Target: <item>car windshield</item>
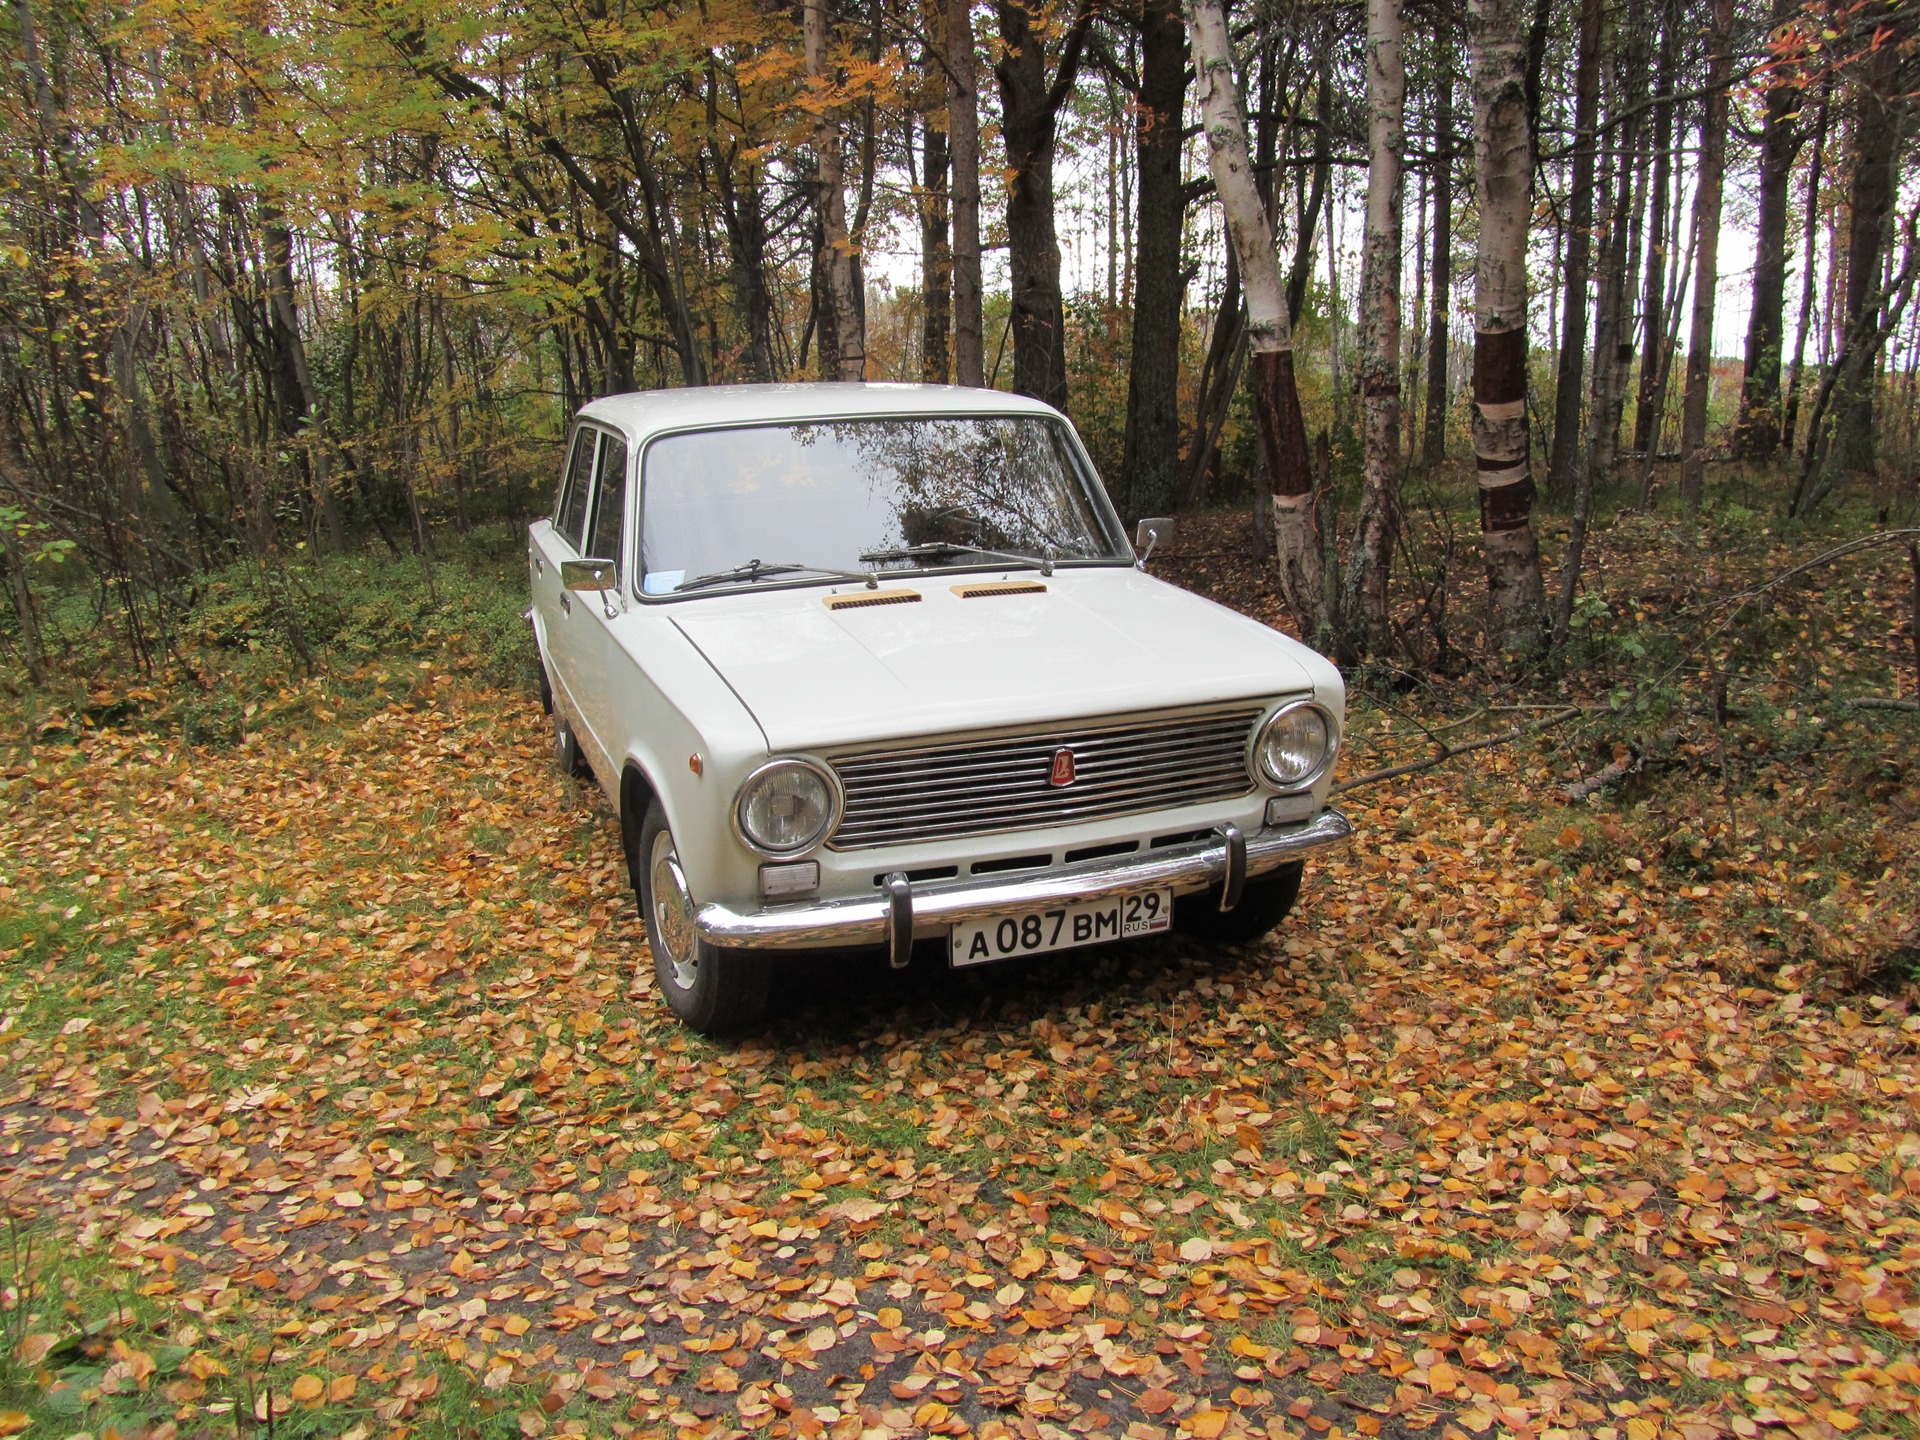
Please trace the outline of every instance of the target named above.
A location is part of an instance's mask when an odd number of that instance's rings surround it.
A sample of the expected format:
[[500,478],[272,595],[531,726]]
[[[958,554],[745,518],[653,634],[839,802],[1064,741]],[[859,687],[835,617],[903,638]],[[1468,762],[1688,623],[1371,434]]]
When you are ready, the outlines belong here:
[[1130,554],[1088,492],[1065,426],[1036,416],[866,418],[700,431],[660,437],[646,451],[641,532],[644,592],[663,596],[690,582],[736,571],[739,585],[792,582],[804,571],[894,570],[1131,561]]

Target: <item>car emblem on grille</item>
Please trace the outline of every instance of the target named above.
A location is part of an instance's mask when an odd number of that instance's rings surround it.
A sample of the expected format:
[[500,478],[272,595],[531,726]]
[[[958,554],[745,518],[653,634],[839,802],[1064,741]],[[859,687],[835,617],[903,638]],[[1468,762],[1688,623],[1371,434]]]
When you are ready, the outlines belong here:
[[1077,777],[1076,758],[1074,752],[1068,748],[1060,748],[1053,756],[1049,783],[1051,787],[1059,788],[1073,784]]

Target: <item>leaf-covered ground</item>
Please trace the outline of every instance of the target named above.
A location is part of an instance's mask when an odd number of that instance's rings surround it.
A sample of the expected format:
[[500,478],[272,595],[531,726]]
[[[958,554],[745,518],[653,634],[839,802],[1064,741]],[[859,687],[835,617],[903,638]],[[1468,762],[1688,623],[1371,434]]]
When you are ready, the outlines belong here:
[[[859,956],[795,970],[765,1034],[725,1046],[684,1033],[658,1004],[606,805],[555,771],[534,703],[432,665],[392,700],[337,714],[327,680],[291,685],[275,701],[291,719],[214,750],[133,728],[49,726],[0,779],[0,1167],[12,1205],[125,1293],[106,1315],[71,1278],[8,1299],[16,1428],[192,1434],[248,1410],[291,1434],[498,1433],[1404,1436],[1571,1440],[1913,1434],[1920,1247],[1919,1020],[1898,995],[1814,991],[1804,926],[1843,946],[1871,928],[1877,884],[1904,885],[1920,830],[1893,788],[1818,797],[1888,859],[1846,875],[1752,798],[1787,772],[1751,756],[1725,834],[1707,781],[1629,808],[1565,807],[1557,787],[1588,763],[1547,737],[1346,796],[1359,842],[1311,871],[1301,910],[1265,945],[1225,951],[1176,938],[985,971],[894,974]],[[1402,716],[1359,708],[1355,768],[1405,753]],[[1672,742],[1671,766],[1710,763],[1712,740]]]

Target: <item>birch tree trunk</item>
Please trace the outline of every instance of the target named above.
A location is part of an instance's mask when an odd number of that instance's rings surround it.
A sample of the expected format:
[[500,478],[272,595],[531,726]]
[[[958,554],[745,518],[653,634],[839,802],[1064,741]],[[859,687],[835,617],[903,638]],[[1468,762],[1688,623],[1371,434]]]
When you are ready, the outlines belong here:
[[1470,0],[1469,19],[1477,202],[1481,229],[1475,273],[1476,299],[1472,430],[1481,505],[1482,541],[1489,582],[1490,640],[1499,649],[1532,657],[1544,641],[1545,595],[1532,516],[1535,489],[1530,472],[1530,439],[1527,410],[1527,233],[1530,216],[1533,152],[1526,81],[1527,11],[1525,0]]
[[1369,0],[1366,56],[1369,129],[1369,161],[1360,304],[1359,357],[1364,463],[1363,487],[1349,565],[1344,621],[1347,632],[1345,648],[1362,654],[1378,647],[1387,635],[1388,580],[1398,520],[1401,472],[1400,417],[1401,275],[1405,81],[1400,0]]
[[1703,110],[1695,215],[1695,262],[1693,307],[1683,396],[1680,493],[1686,509],[1697,510],[1703,501],[1707,414],[1712,372],[1713,317],[1718,277],[1717,258],[1722,205],[1728,113],[1727,83],[1729,74],[1733,0],[1714,0],[1707,88]]
[[1274,532],[1282,599],[1302,637],[1317,638],[1325,629],[1322,556],[1311,470],[1293,366],[1291,323],[1270,221],[1252,172],[1244,107],[1235,79],[1233,56],[1222,0],[1189,0],[1188,21],[1210,167],[1240,272],[1246,306],[1252,388],[1261,451],[1273,489]]
[[865,379],[865,351],[862,309],[857,292],[858,256],[847,227],[842,150],[837,116],[824,102],[832,87],[828,63],[829,30],[826,0],[808,0],[803,11],[806,70],[823,105],[814,127],[815,177],[820,240],[819,270],[822,276],[825,303],[832,313],[832,327],[822,329],[836,340],[835,352],[821,351],[821,376],[846,382]]

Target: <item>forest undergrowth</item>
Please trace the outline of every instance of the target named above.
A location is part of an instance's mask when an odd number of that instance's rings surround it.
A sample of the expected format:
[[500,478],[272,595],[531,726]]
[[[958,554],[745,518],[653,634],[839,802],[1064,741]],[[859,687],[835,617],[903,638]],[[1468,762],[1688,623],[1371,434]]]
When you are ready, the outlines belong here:
[[[1355,844],[1312,870],[1297,914],[1264,944],[1226,950],[1178,938],[960,974],[849,957],[793,975],[765,1033],[724,1045],[682,1031],[657,1000],[608,805],[555,770],[519,632],[516,544],[440,565],[435,599],[388,562],[369,562],[351,608],[236,585],[202,600],[174,673],[12,693],[16,740],[0,760],[0,1174],[12,1219],[0,1250],[0,1433],[148,1435],[919,1434],[1599,1440],[1912,1436],[1920,1379],[1920,1126],[1915,1125],[1920,713],[1850,703],[1914,698],[1911,571],[1899,543],[1859,550],[1740,603],[1731,598],[1844,541],[1899,525],[1867,508],[1788,528],[1722,499],[1703,520],[1616,514],[1596,531],[1576,635],[1557,669],[1503,677],[1466,645],[1477,578],[1419,523],[1427,598],[1401,615],[1412,663],[1356,670],[1342,783],[1519,729],[1522,736],[1348,791]],[[1273,602],[1234,516],[1188,522],[1155,570],[1270,620]],[[306,671],[277,607],[301,606]]]

